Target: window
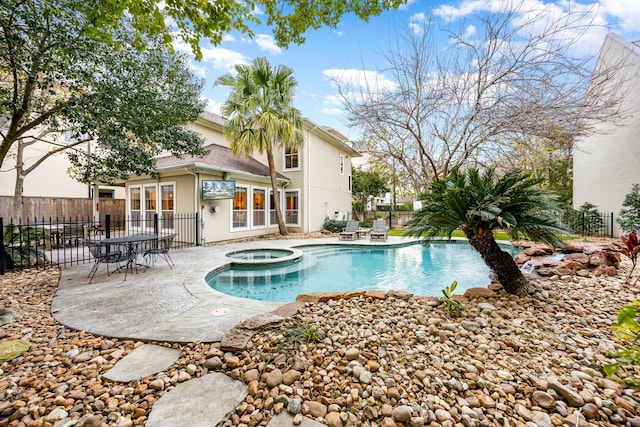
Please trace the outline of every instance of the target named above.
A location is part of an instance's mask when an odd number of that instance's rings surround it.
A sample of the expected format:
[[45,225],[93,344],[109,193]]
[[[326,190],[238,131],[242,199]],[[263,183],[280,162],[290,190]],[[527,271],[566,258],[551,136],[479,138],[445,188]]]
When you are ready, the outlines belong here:
[[245,228],[248,226],[247,221],[247,188],[241,187],[236,186],[235,192],[235,196],[233,200],[232,211],[232,228]]
[[151,185],[144,185],[144,215],[145,227],[148,229],[153,229],[154,224],[153,223],[155,214],[157,214],[157,188],[155,184]]
[[[157,184],[153,184],[145,184],[141,186],[133,186],[129,187],[128,193],[129,213],[131,220],[129,227],[136,229],[141,232],[149,232],[156,231],[156,227],[166,230],[174,230],[175,200],[175,183],[163,183]],[[153,223],[157,214],[158,216],[158,224]]]
[[132,227],[140,227],[141,213],[141,191],[140,187],[130,187],[129,192],[130,211],[131,223]]
[[174,229],[175,199],[175,193],[173,184],[160,184],[161,202],[161,207],[162,229]]
[[[272,190],[269,190],[270,202],[269,221],[269,225],[276,226],[278,225],[275,208],[275,203]],[[278,193],[280,198],[280,201],[282,201],[282,193],[279,189]]]
[[285,194],[286,201],[285,214],[285,223],[291,225],[299,225],[299,193],[296,189],[296,191],[286,191]]
[[298,146],[290,146],[292,147],[286,146],[284,153],[284,170],[291,169],[299,169],[299,163]]
[[266,210],[265,199],[266,191],[263,189],[253,189],[253,226],[266,226]]
[[344,155],[340,155],[340,165],[339,163],[340,171],[340,175],[344,175],[344,163],[345,159]]
[[99,193],[98,197],[101,199],[114,199],[114,190],[103,189],[99,189]]
[[353,176],[349,175],[348,180],[348,191],[351,192],[352,192],[352,177]]

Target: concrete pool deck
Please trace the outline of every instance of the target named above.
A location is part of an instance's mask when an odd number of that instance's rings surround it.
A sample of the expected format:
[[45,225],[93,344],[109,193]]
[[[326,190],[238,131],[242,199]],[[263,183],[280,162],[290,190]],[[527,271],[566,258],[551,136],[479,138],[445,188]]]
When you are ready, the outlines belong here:
[[196,247],[171,251],[175,265],[172,270],[162,258],[157,258],[155,266],[145,271],[129,273],[125,282],[123,273],[113,273],[108,277],[106,266],[100,267],[91,284],[87,276],[93,263],[63,268],[58,289],[52,303],[52,314],[58,322],[70,328],[108,337],[148,341],[185,342],[220,342],[226,332],[244,320],[276,309],[285,304],[253,300],[230,296],[211,289],[204,280],[208,273],[229,264],[230,260],[224,255],[233,251],[264,248],[290,248],[299,246],[328,244],[343,245],[389,246],[409,243],[417,240],[412,238],[390,236],[386,242],[363,240],[341,241],[336,237],[309,239],[258,240],[205,247]]

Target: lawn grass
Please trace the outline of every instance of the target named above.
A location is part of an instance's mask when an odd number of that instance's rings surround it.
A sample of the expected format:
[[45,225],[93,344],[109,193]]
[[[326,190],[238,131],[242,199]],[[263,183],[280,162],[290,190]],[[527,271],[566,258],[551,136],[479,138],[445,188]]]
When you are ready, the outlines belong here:
[[[512,241],[509,235],[505,233],[494,233],[495,240]],[[403,229],[393,229],[388,231],[388,236],[404,236],[405,230]],[[461,238],[465,238],[464,232],[457,230],[453,232],[452,237]],[[580,238],[580,236],[568,235],[570,236],[560,236],[561,240],[572,240]]]

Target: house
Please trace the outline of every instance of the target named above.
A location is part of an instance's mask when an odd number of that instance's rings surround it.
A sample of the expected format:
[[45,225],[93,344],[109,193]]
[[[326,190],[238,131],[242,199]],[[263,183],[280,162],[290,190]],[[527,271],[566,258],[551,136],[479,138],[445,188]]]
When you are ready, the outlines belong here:
[[[183,157],[165,156],[157,158],[158,177],[154,179],[148,176],[132,177],[125,182],[127,215],[131,218],[148,218],[155,213],[160,218],[169,218],[178,213],[199,213],[201,221],[201,244],[278,233],[266,155],[257,153],[249,158],[233,156],[223,132],[224,118],[215,114],[206,112],[189,127],[203,136],[208,154],[198,158],[190,156]],[[282,212],[287,229],[292,232],[310,232],[322,230],[325,219],[349,219],[351,215],[351,159],[360,155],[348,145],[345,137],[333,129],[319,126],[305,118],[304,123],[305,144],[298,149],[284,148],[274,153]]]
[[[66,171],[72,166],[65,151],[50,156],[25,177],[23,191],[24,202],[23,223],[26,218],[32,221],[36,218],[57,218],[76,216],[90,216],[93,198],[94,186],[76,181]],[[5,160],[0,171],[0,217],[7,219],[11,217],[11,208],[15,190],[16,176],[14,148]],[[23,156],[25,167],[30,167],[52,148],[60,144],[68,144],[70,134],[51,134],[47,135],[45,140],[34,142],[25,147]],[[117,206],[121,205],[125,195],[124,189],[117,186],[99,185],[97,197],[102,202],[121,201]],[[75,148],[79,151],[86,151],[91,149],[91,142]]]
[[[602,212],[618,214],[626,194],[630,192],[633,183],[640,183],[640,170],[637,166],[637,160],[640,156],[640,144],[638,140],[640,133],[640,42],[628,42],[615,34],[609,33],[606,38],[599,57],[597,68],[603,64],[610,64],[625,60],[625,66],[619,71],[618,80],[609,84],[623,84],[621,89],[625,96],[621,108],[625,115],[623,124],[615,125],[603,125],[599,127],[597,134],[576,142],[573,157],[574,178],[573,185],[573,204],[576,209],[586,202],[591,202]],[[614,225],[616,235],[620,232],[615,223]]]

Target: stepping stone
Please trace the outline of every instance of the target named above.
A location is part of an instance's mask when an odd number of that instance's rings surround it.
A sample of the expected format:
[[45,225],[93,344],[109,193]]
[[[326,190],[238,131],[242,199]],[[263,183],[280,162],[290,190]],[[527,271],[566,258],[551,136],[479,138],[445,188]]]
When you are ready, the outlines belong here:
[[145,344],[135,349],[121,360],[116,363],[114,367],[107,371],[102,377],[117,382],[127,382],[155,374],[166,369],[178,360],[181,354],[180,350],[168,348],[161,346],[150,344]]
[[173,427],[178,426],[201,427],[209,427],[217,425],[225,420],[226,415],[235,409],[247,396],[247,386],[243,382],[232,379],[221,373],[212,373],[179,384],[155,402],[145,425],[147,427]]
[[[294,425],[293,422],[294,416],[285,411],[275,416],[271,419],[267,425],[267,427],[290,427]],[[324,424],[304,416],[303,415],[302,422],[298,425],[301,427],[326,427],[326,425]]]
[[22,340],[0,340],[0,364],[13,359],[19,356],[23,353],[29,350],[31,345],[28,341]]

